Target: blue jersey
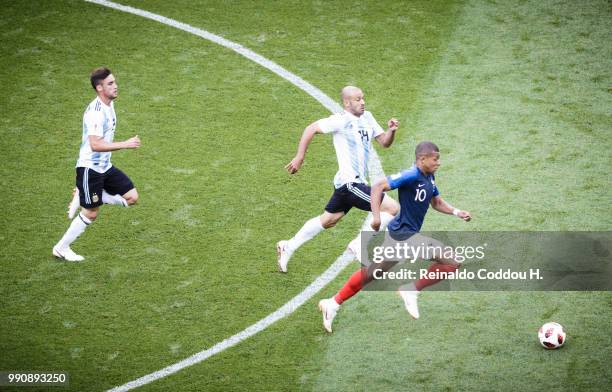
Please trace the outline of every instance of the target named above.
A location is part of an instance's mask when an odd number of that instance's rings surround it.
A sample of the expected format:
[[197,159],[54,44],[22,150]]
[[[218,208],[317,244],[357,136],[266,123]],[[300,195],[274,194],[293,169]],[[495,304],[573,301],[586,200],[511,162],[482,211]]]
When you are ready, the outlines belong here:
[[410,169],[401,172],[387,177],[387,181],[391,189],[398,189],[399,201],[401,209],[399,214],[389,223],[388,227],[391,237],[397,240],[404,240],[420,230],[432,198],[440,194],[435,184],[435,178],[433,174],[424,175],[414,164]]

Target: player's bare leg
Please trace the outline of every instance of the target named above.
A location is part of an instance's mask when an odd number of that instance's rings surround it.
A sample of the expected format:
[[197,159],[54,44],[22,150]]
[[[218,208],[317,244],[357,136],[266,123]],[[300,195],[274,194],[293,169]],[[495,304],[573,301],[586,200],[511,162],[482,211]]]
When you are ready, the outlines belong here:
[[137,188],[133,188],[121,196],[125,199],[128,205],[131,206],[137,203],[138,199],[139,199],[139,195],[136,189]]

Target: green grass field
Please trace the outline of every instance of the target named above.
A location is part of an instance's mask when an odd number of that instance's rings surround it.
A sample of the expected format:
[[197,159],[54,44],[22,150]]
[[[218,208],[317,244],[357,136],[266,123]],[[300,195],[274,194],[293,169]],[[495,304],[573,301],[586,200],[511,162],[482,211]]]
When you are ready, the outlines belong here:
[[[291,160],[304,127],[329,112],[307,94],[271,72],[225,48],[157,22],[82,1],[0,1],[1,150],[0,279],[0,370],[66,370],[70,375],[69,391],[99,391],[121,385],[210,347],[270,314],[304,289],[340,255],[367,215],[355,209],[335,229],[324,232],[295,253],[286,276],[276,272],[276,241],[291,237],[304,221],[320,213],[330,195],[337,164],[330,136],[316,136],[301,171],[291,178],[282,167]],[[612,8],[608,1],[315,1],[217,2],[121,0],[125,4],[163,15],[236,41],[312,83],[334,99],[343,85],[354,84],[364,89],[368,108],[381,124],[394,115],[403,123],[392,148],[378,151],[387,174],[410,166],[416,142],[427,139],[441,145],[443,165],[436,178],[443,196],[455,205],[473,212],[470,225],[431,211],[423,230],[530,231],[612,231],[611,155],[612,141]],[[243,391],[312,391],[473,390],[603,391],[612,387],[612,295],[608,292],[425,292],[421,298],[421,320],[411,320],[394,293],[364,292],[347,302],[337,316],[332,336],[323,331],[316,302],[335,293],[358,265],[354,264],[292,315],[251,338],[203,362],[145,386],[141,390]],[[73,184],[84,108],[94,96],[88,78],[90,70],[102,64],[112,68],[119,84],[117,141],[139,134],[143,144],[140,149],[113,153],[113,163],[131,176],[142,198],[134,208],[103,207],[99,218],[72,247],[87,260],[78,264],[55,261],[50,250],[70,224],[64,212]],[[540,349],[535,331],[550,319],[565,325],[569,343],[558,351]]]

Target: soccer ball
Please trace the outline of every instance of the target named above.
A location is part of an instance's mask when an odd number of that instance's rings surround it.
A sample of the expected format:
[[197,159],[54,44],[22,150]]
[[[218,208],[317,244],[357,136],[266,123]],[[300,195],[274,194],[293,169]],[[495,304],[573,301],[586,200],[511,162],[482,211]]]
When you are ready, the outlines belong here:
[[556,349],[562,346],[565,342],[566,338],[566,334],[563,329],[561,325],[555,322],[547,322],[539,329],[538,334],[539,340],[542,346],[547,349]]

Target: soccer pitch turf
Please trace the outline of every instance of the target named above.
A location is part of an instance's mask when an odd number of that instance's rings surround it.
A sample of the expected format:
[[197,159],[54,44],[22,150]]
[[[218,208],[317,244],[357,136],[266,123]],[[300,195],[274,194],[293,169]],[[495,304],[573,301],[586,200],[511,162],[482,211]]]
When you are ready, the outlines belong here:
[[[102,391],[154,372],[212,346],[274,312],[318,277],[343,252],[367,215],[354,209],[338,226],[317,236],[295,253],[286,276],[276,272],[276,241],[292,236],[306,220],[320,213],[331,193],[337,163],[330,136],[316,136],[300,173],[290,177],[282,168],[292,158],[304,126],[330,113],[310,96],[278,76],[230,50],[167,25],[83,1],[2,1],[0,76],[4,92],[1,96],[2,210],[0,371],[64,371],[70,373],[69,391]],[[436,178],[443,196],[453,204],[471,211],[475,219],[469,224],[431,211],[423,230],[528,231],[611,231],[612,10],[608,1],[472,1],[212,2],[131,0],[121,2],[204,29],[245,46],[299,76],[336,100],[341,87],[350,83],[363,88],[367,106],[381,124],[393,116],[402,122],[393,147],[378,151],[386,174],[409,167],[417,141],[429,139],[441,146],[443,164]],[[323,331],[317,301],[334,294],[358,265],[353,264],[294,313],[262,332],[202,362],[144,386],[141,390],[305,390],[309,391],[482,390],[602,391],[612,386],[612,295],[608,292],[425,292],[421,297],[421,320],[410,320],[394,293],[362,292],[342,306],[330,336]],[[81,135],[83,109],[94,95],[88,80],[89,71],[102,64],[112,68],[119,86],[116,141],[139,134],[142,148],[113,153],[113,163],[131,176],[142,197],[134,208],[103,207],[98,219],[72,247],[87,258],[83,263],[56,262],[50,251],[70,223],[65,216]],[[566,326],[569,341],[561,350],[545,351],[537,343],[537,327],[552,319]]]

